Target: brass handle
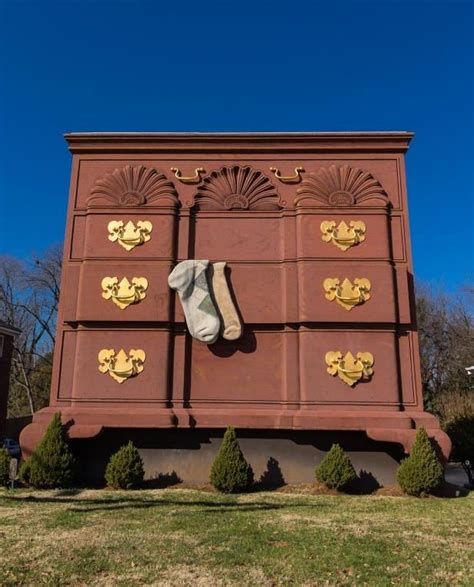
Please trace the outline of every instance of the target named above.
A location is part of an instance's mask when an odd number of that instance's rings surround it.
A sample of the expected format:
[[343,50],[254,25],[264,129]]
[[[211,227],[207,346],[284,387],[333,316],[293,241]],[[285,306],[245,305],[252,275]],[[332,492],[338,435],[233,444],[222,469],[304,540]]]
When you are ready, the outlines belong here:
[[345,369],[339,365],[338,368],[338,370],[349,375],[358,375],[362,373],[363,373],[364,370],[363,367],[359,368],[360,369],[351,370]]
[[371,284],[369,280],[365,278],[355,278],[353,283],[346,277],[341,284],[339,278],[326,278],[323,283],[323,287],[326,293],[325,297],[330,301],[335,300],[343,307],[347,310],[351,310],[352,308],[369,300],[371,296],[369,292],[371,288]]
[[351,297],[343,297],[345,296],[339,294],[337,290],[336,289],[335,296],[336,298],[342,302],[358,304],[360,301],[361,296],[359,290],[359,293]]
[[173,167],[169,169],[174,173],[176,178],[183,183],[191,184],[195,183],[199,183],[201,180],[201,174],[206,173],[205,169],[201,167],[195,169],[195,174],[192,176],[183,176],[181,171],[177,168]]
[[144,364],[146,356],[145,352],[141,349],[130,349],[128,357],[123,348],[116,354],[114,349],[103,349],[98,353],[99,369],[101,373],[108,373],[117,383],[122,383],[129,378],[137,375],[144,370]]
[[295,167],[295,174],[290,176],[285,176],[281,175],[279,169],[274,167],[270,167],[270,171],[274,172],[275,177],[284,183],[299,183],[301,180],[301,172],[305,171],[303,167]]
[[328,366],[327,371],[330,375],[339,377],[343,382],[352,387],[358,382],[370,379],[373,373],[373,369],[374,359],[372,354],[368,352],[358,352],[355,358],[349,350],[343,358],[341,351],[330,351],[326,353],[325,361]]
[[345,237],[340,237],[336,235],[337,236],[333,236],[333,240],[337,242],[338,244],[351,246],[355,244],[358,238],[354,237],[350,237],[344,238]]
[[131,303],[133,301],[137,301],[137,297],[139,300],[137,293],[135,293],[128,295],[124,295],[117,293],[111,292],[111,298],[120,302],[123,304],[127,305]]
[[349,226],[345,221],[341,221],[336,227],[336,221],[322,221],[320,227],[322,234],[322,239],[326,242],[332,241],[337,247],[344,251],[357,244],[364,241],[366,237],[365,235],[366,229],[365,223],[361,221],[350,221]]
[[119,377],[128,378],[132,376],[134,374],[135,370],[133,366],[133,365],[126,369],[120,370],[122,369],[114,369],[116,368],[109,367],[108,372],[116,375]]
[[134,277],[131,282],[125,277],[119,282],[118,277],[114,276],[115,277],[104,277],[101,284],[102,288],[102,297],[107,300],[110,299],[122,310],[133,304],[138,303],[146,297],[146,291],[148,287],[148,280],[143,277]]
[[116,241],[124,248],[128,251],[150,240],[152,229],[152,223],[149,221],[137,221],[136,226],[132,221],[128,221],[125,225],[123,221],[111,221],[108,225],[108,239],[112,242]]

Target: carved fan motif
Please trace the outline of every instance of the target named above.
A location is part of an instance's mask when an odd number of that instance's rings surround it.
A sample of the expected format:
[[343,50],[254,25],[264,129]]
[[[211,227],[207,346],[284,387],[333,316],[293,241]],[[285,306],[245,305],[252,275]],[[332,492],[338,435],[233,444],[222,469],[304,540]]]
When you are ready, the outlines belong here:
[[238,209],[269,210],[277,210],[282,208],[277,190],[265,174],[248,166],[243,167],[236,165],[231,167],[224,167],[207,175],[203,180],[194,198],[194,204],[201,209],[221,209],[225,210]]
[[87,201],[89,206],[139,206],[151,204],[162,206],[178,204],[177,193],[172,182],[166,179],[165,175],[156,169],[147,167],[142,165],[134,167],[128,165],[120,169],[115,169],[113,173],[107,174],[104,178],[97,180]]
[[348,206],[376,200],[375,205],[386,205],[388,201],[387,194],[377,179],[370,173],[347,165],[341,166],[332,165],[327,168],[322,168],[318,171],[310,174],[302,183],[295,199],[295,205],[300,206],[306,200],[316,200],[324,205],[335,206]]

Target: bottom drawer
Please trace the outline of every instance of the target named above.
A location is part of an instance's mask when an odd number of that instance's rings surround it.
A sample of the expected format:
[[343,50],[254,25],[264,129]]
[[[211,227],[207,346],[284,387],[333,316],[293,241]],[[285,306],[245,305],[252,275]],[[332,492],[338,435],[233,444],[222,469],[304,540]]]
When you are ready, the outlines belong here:
[[400,401],[398,367],[397,336],[396,332],[378,331],[327,331],[303,329],[299,332],[300,342],[300,369],[301,385],[300,394],[301,402],[310,404],[367,405],[398,405]]
[[166,330],[136,329],[98,329],[68,330],[63,333],[60,364],[58,399],[77,402],[109,403],[166,404],[177,408],[207,406],[217,410],[228,407],[283,408],[296,409],[319,405],[339,410],[361,408],[365,406],[384,406],[393,410],[402,405],[414,405],[416,398],[416,369],[413,333],[382,330],[356,330],[275,328],[246,331],[239,341],[220,341],[210,346],[193,340],[182,332],[173,333]]
[[126,402],[167,402],[169,395],[168,359],[170,346],[170,333],[164,330],[82,330],[74,332],[68,331],[64,333],[59,389],[59,398],[72,400],[78,402],[84,401],[105,402],[113,401]]

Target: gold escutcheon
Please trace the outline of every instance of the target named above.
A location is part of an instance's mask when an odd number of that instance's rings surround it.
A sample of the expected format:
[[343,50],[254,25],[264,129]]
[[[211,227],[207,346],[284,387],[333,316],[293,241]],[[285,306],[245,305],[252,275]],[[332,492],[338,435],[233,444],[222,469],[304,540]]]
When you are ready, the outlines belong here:
[[326,242],[331,242],[343,251],[345,251],[351,247],[357,245],[365,240],[366,226],[363,221],[350,221],[348,226],[345,221],[341,221],[336,227],[336,221],[323,221],[320,226],[322,234],[322,240]]
[[355,278],[353,283],[346,277],[341,284],[339,279],[335,278],[326,278],[323,283],[323,287],[326,293],[325,297],[330,301],[336,300],[336,302],[348,311],[358,305],[362,304],[371,298],[370,294],[371,284],[369,280],[364,278]]
[[145,352],[140,349],[130,349],[128,356],[122,348],[117,354],[114,349],[103,349],[98,352],[99,370],[102,373],[107,373],[116,381],[121,384],[128,379],[137,375],[144,370],[144,364],[146,357]]
[[374,372],[372,368],[374,363],[373,355],[369,352],[358,352],[355,358],[352,353],[348,352],[343,356],[342,352],[338,351],[328,351],[325,356],[325,361],[328,366],[327,371],[330,375],[337,376],[345,383],[350,386],[354,386],[357,382],[369,380]]
[[146,290],[148,286],[148,282],[146,278],[142,277],[133,277],[131,282],[124,276],[120,282],[117,277],[104,277],[101,282],[102,290],[102,297],[107,300],[111,299],[121,310],[126,309],[129,305],[138,303],[146,297]]
[[123,221],[110,221],[108,224],[108,239],[113,242],[117,241],[122,247],[129,251],[136,247],[141,245],[150,240],[152,229],[152,223],[149,221],[137,221],[136,226],[133,221],[128,221],[125,225]]

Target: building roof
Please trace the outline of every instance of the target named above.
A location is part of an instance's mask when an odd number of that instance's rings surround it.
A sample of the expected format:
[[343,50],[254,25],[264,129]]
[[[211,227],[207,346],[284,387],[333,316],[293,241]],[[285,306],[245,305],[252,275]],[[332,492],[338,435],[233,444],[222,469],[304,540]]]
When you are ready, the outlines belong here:
[[21,330],[9,324],[2,320],[0,320],[0,334],[5,334],[10,335],[15,337],[16,336],[21,333]]

